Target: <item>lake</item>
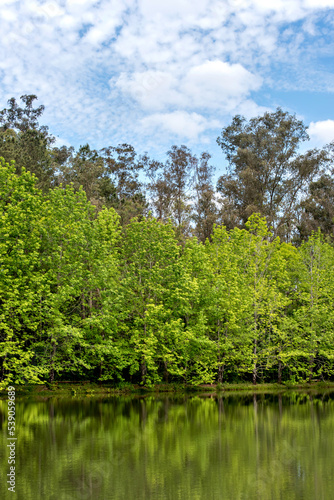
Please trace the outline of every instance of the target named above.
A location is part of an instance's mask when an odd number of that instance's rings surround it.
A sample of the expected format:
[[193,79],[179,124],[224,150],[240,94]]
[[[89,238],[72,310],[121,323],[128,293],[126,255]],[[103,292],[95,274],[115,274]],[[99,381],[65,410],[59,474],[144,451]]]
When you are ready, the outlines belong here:
[[9,473],[7,439],[7,400],[0,401],[1,423],[1,443],[0,452],[1,474],[0,495],[1,499],[38,500],[151,500],[277,500],[331,500],[334,496],[334,393],[309,394],[290,391],[279,395],[275,394],[203,395],[147,395],[73,398],[23,398],[16,401],[16,493],[8,492],[5,477]]

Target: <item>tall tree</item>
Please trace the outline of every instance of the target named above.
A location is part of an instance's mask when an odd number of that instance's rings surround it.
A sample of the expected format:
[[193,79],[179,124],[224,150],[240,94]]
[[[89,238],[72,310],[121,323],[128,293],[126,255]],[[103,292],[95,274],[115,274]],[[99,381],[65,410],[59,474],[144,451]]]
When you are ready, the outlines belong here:
[[82,354],[86,344],[82,328],[82,320],[86,314],[86,287],[89,280],[89,269],[87,265],[90,255],[90,241],[92,237],[92,227],[94,215],[94,208],[88,201],[83,189],[76,192],[71,185],[64,188],[57,187],[49,192],[43,215],[43,230],[41,234],[41,266],[44,278],[47,284],[41,298],[41,305],[43,312],[43,318],[36,343],[36,356],[38,364],[48,369],[50,382],[54,381],[55,377],[63,372],[69,373],[73,371],[80,374],[85,367],[85,358],[81,355],[77,356],[78,350]]
[[151,196],[151,202],[159,219],[166,221],[170,218],[176,227],[179,239],[184,242],[185,237],[191,235],[192,210],[191,201],[193,197],[192,187],[193,189],[198,160],[185,145],[178,146],[174,145],[167,153],[167,159],[165,163],[155,162],[149,162],[146,171],[150,180],[148,185]]
[[22,108],[17,104],[15,97],[8,100],[9,108],[4,108],[0,113],[0,122],[2,130],[12,129],[16,129],[22,132],[26,132],[28,130],[38,130],[48,136],[48,129],[46,126],[40,127],[37,119],[43,114],[45,108],[42,104],[38,108],[33,108],[33,104],[37,97],[38,96],[32,94],[30,95],[24,95],[20,97],[26,107]]
[[0,155],[4,157],[6,161],[15,160],[16,166],[16,172],[20,173],[23,166],[37,176],[38,180],[38,187],[46,190],[53,184],[54,168],[49,150],[56,139],[48,133],[48,127],[39,125],[38,119],[42,114],[44,110],[44,105],[34,108],[34,102],[38,98],[34,95],[24,95],[20,97],[25,106],[20,108],[14,97],[8,100],[9,107],[0,111]]
[[147,204],[143,190],[143,184],[139,176],[144,167],[144,160],[140,157],[138,158],[133,146],[126,144],[121,144],[116,147],[109,147],[102,149],[101,153],[105,161],[106,173],[115,189],[112,194],[112,199],[110,205],[114,207],[120,216],[122,226],[126,225],[132,217],[141,216],[147,213]]
[[195,195],[195,201],[193,209],[193,218],[195,222],[194,232],[198,239],[204,243],[206,239],[211,237],[214,224],[217,223],[218,217],[218,210],[216,204],[214,187],[212,181],[212,176],[214,172],[214,168],[209,163],[211,157],[208,153],[204,152],[197,163],[195,163],[195,177],[194,181]]
[[53,152],[56,162],[58,159],[59,167],[58,183],[62,182],[65,185],[72,183],[75,190],[78,191],[81,186],[84,190],[89,201],[99,209],[104,205],[111,206],[116,198],[116,189],[112,182],[107,170],[104,159],[96,150],[92,150],[88,144],[80,147],[76,154],[73,154],[73,151],[63,148]]
[[298,154],[298,149],[301,143],[309,139],[305,125],[293,115],[278,108],[276,111],[247,121],[244,117],[234,116],[231,125],[224,128],[217,142],[221,147],[229,163],[229,170],[227,174],[220,177],[218,181],[217,188],[224,198],[223,202],[230,214],[232,224],[243,227],[252,213],[256,212],[267,217],[268,223],[272,226],[274,236],[279,235],[286,240],[290,239],[295,230],[296,218],[296,208],[309,183],[314,180],[324,164],[330,160],[326,150],[312,149],[303,154]]
[[[171,223],[165,224],[150,216],[139,221],[135,217],[126,228],[122,246],[123,262],[123,278],[122,283],[124,299],[124,306],[128,316],[123,319],[124,328],[128,330],[130,344],[133,348],[132,374],[140,371],[142,384],[159,380],[158,365],[161,354],[158,349],[163,349],[158,337],[165,329],[162,325],[169,322],[170,312],[161,309],[162,305],[167,305],[171,290],[176,281],[177,273],[176,265],[179,254],[179,249]],[[169,330],[178,338],[179,325],[173,323]]]
[[301,210],[300,219],[298,226],[299,236],[298,240],[304,240],[311,236],[312,232],[320,228],[321,232],[333,239],[334,235],[334,183],[333,172],[321,175],[321,177],[315,181],[310,183],[306,199],[301,202],[300,206]]
[[36,179],[23,168],[20,176],[15,175],[15,165],[6,163],[0,157],[0,211],[1,215],[0,230],[0,380],[9,383],[39,382],[44,374],[43,368],[34,362],[35,358],[35,343],[41,321],[41,297],[44,293],[45,283],[42,270],[40,257],[44,204],[41,194],[36,188],[35,183]]
[[298,379],[307,379],[311,381],[314,376],[333,375],[333,350],[334,330],[333,325],[334,318],[332,305],[334,298],[334,280],[333,276],[334,270],[334,251],[333,246],[325,242],[320,230],[312,234],[310,238],[302,243],[299,249],[298,284],[296,291],[296,306],[293,312],[293,318],[295,322],[293,326],[294,346],[295,351],[291,366],[291,374]]
[[196,158],[187,147],[183,145],[179,147],[174,145],[167,153],[167,159],[164,170],[164,178],[170,190],[171,201],[172,219],[177,226],[179,235],[185,235],[189,234],[189,229],[191,213],[191,207],[190,203],[191,196],[189,190],[192,182],[192,178],[197,160]]

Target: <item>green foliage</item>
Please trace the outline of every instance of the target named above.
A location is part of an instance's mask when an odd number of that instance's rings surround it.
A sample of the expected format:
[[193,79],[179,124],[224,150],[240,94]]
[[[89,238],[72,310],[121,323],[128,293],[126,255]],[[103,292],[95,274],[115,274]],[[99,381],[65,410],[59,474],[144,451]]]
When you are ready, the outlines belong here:
[[35,364],[30,364],[34,356],[34,347],[33,343],[40,324],[40,298],[45,285],[41,271],[41,266],[39,257],[41,245],[40,237],[44,200],[35,186],[36,179],[28,172],[23,169],[21,176],[15,175],[15,165],[6,163],[0,157],[0,292],[0,345],[1,381],[5,380],[9,382],[20,383],[30,380],[39,381],[39,375],[43,375],[43,370]]
[[[334,376],[334,248],[317,228],[317,223],[328,236],[332,232],[331,207],[332,186],[329,174],[324,174],[315,182],[313,177],[327,161],[330,148],[297,156],[298,144],[308,137],[301,121],[280,110],[249,121],[236,116],[231,125],[224,129],[219,142],[229,159],[232,171],[220,180],[220,191],[227,196],[220,211],[211,182],[210,154],[204,152],[199,160],[184,146],[171,148],[165,165],[137,155],[132,146],[125,144],[96,151],[85,144],[76,154],[72,148],[53,148],[47,128],[37,124],[44,107],[32,108],[36,96],[21,96],[26,107],[20,108],[12,98],[9,108],[0,112],[0,153],[6,157],[0,160],[0,384],[52,381],[58,379],[89,378],[96,381],[131,382],[149,386],[163,382],[197,384],[234,380],[279,382],[321,379]],[[151,182],[147,185],[157,218],[148,212],[140,174],[145,170]],[[293,239],[297,213],[303,206],[306,211],[300,218],[298,248],[287,242]],[[292,198],[303,191],[310,180],[308,197],[296,207]],[[226,222],[226,226],[214,224],[218,219]]]

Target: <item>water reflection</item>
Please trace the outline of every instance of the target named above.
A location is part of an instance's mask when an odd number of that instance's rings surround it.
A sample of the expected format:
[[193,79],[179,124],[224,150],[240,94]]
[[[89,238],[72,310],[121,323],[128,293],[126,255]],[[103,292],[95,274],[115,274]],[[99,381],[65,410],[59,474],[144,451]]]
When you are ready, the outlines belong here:
[[[24,399],[16,401],[17,425],[16,497],[25,500],[67,500],[100,499],[131,500],[244,499],[327,500],[333,498],[334,393],[326,393],[314,395],[291,392],[279,395],[205,396],[158,396],[56,399]],[[0,453],[2,478],[8,473],[7,454],[6,416],[7,408],[6,401],[0,401],[1,446]],[[14,498],[2,479],[0,486],[1,499]]]

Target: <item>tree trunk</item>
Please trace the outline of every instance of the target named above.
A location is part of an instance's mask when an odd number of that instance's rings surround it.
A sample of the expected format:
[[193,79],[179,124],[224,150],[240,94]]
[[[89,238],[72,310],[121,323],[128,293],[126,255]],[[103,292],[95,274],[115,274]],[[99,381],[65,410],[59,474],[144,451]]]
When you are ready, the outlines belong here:
[[282,382],[282,370],[283,366],[281,360],[279,360],[278,365],[278,383],[281,384]]
[[168,383],[168,365],[166,361],[164,363],[164,378],[166,383]]
[[314,355],[312,356],[311,356],[309,364],[309,369],[308,382],[310,383],[312,381],[313,375],[313,368],[314,368],[313,364],[315,359]]
[[219,356],[218,373],[218,383],[222,384],[221,383],[223,382],[224,366],[221,362],[220,355]]
[[146,381],[147,368],[146,365],[145,360],[143,359],[140,366],[141,370],[141,380],[143,385],[145,385]]
[[49,377],[50,383],[53,383],[54,381],[54,362],[56,351],[56,343],[52,336],[51,338],[52,352],[51,351],[50,362],[50,372]]
[[257,373],[257,364],[256,360],[257,346],[257,339],[254,339],[254,348],[253,352],[254,356],[253,375],[253,384],[256,385]]
[[5,362],[7,355],[6,353],[5,355],[2,359],[1,377],[1,379],[0,380],[3,381],[5,372]]

